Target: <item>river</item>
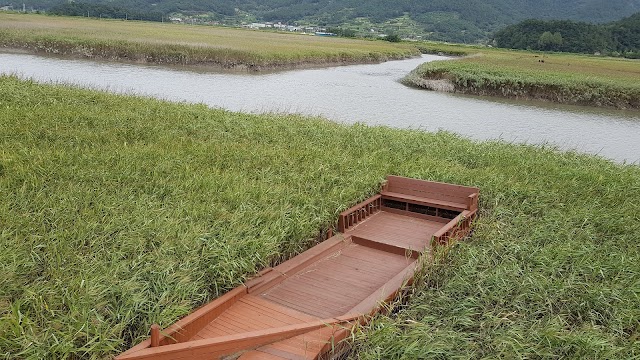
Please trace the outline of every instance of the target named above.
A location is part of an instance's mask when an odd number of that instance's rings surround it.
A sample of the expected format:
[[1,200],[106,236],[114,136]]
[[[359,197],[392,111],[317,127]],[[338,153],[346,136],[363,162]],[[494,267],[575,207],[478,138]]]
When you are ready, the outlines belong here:
[[231,110],[257,113],[266,112],[290,112],[321,116],[340,122],[351,123],[358,122],[402,128],[422,129],[427,131],[448,130],[476,140],[499,139],[510,142],[552,145],[562,149],[595,154],[619,162],[640,164],[640,113],[517,101],[500,100],[433,92],[406,87],[396,81],[423,62],[446,59],[440,56],[424,55],[420,58],[387,62],[382,64],[360,65],[259,74],[223,72],[207,72],[190,69],[82,60],[71,60],[25,54],[0,53],[0,73],[12,74],[42,82],[67,83],[119,93],[132,93],[175,101],[194,102]]

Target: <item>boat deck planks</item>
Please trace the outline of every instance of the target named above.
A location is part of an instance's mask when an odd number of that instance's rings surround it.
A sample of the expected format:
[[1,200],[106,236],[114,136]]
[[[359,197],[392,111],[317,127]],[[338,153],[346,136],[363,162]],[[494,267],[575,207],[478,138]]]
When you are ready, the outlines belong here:
[[375,242],[392,245],[421,252],[427,250],[430,246],[430,240],[433,234],[443,226],[443,222],[416,218],[389,212],[384,210],[370,216],[367,220],[349,230],[345,233],[368,239]]
[[246,352],[239,357],[239,360],[264,359],[294,359],[298,360],[315,359],[323,350],[333,346],[330,339],[334,339],[338,330],[329,327],[314,331],[267,345],[263,346],[251,351]]
[[214,320],[197,333],[192,339],[204,339],[219,336],[231,335],[253,331],[303,323],[321,319],[309,315],[291,310],[291,308],[284,307],[272,302],[261,299],[261,297],[250,295],[246,295],[221,314]]
[[264,298],[310,315],[325,318],[338,316],[346,313],[360,302],[362,298],[367,296],[383,285],[395,275],[415,260],[404,256],[365,247],[356,243],[351,243],[322,259],[310,265],[262,294]]
[[118,356],[117,360],[166,359],[212,359],[229,358],[245,360],[316,359],[321,355],[341,349],[340,342],[348,336],[354,325],[367,321],[369,315],[381,310],[382,303],[389,301],[408,283],[412,281],[421,254],[430,254],[433,246],[447,244],[469,234],[472,219],[476,216],[479,192],[477,188],[389,176],[380,193],[340,214],[338,228],[342,233],[332,237],[299,255],[273,268],[264,269],[258,276],[201,308],[160,333],[158,326],[152,327],[151,338]]

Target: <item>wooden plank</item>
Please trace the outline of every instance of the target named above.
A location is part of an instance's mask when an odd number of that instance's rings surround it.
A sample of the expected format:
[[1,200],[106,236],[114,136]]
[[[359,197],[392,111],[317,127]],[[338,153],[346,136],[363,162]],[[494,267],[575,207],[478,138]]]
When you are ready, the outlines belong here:
[[404,216],[386,211],[382,211],[376,215],[375,221],[366,221],[347,233],[350,235],[400,247],[407,248],[418,251],[428,251],[433,233],[439,229],[449,221],[448,219],[444,222],[435,222],[428,220]]
[[284,274],[278,271],[273,271],[273,268],[268,268],[271,270],[261,274],[261,273],[245,282],[244,285],[247,289],[248,293],[251,293],[256,286],[273,282]]
[[398,246],[391,244],[385,243],[363,238],[358,236],[352,235],[352,241],[357,244],[370,248],[386,252],[415,259],[419,257],[420,253],[415,249],[411,249]]
[[291,295],[299,297],[299,301],[312,302],[318,302],[320,301],[329,302],[333,300],[347,300],[351,299],[352,295],[348,293],[344,293],[336,290],[336,287],[330,284],[328,285],[324,283],[309,281],[309,279],[314,279],[307,276],[297,276],[289,279],[280,286],[265,294],[265,297],[268,298],[283,291],[287,291],[291,297]]
[[381,194],[385,200],[392,200],[405,203],[405,207],[408,208],[408,204],[415,204],[435,208],[458,211],[466,210],[467,196],[454,197],[444,196],[440,194],[422,193],[415,193],[407,194],[407,191],[403,192],[398,191],[394,192],[383,192]]
[[[357,245],[357,247],[353,247],[342,252],[340,257],[336,258],[336,262],[340,262],[343,257],[355,258],[375,265],[375,269],[383,269],[385,270],[396,265],[405,263],[405,257],[398,255],[385,253],[375,249],[364,246]],[[379,259],[381,255],[387,263],[380,263]]]
[[[281,312],[277,312],[263,307],[256,307],[258,306],[247,309],[239,307],[236,311],[228,311],[228,315],[233,317],[236,319],[243,319],[248,317],[250,321],[254,320],[257,322],[271,325],[280,323],[280,325],[302,323],[310,321],[319,320],[316,318],[311,316],[307,316],[303,319],[296,318],[286,315]],[[300,315],[305,315],[298,312],[296,313]],[[290,308],[286,310],[293,312]],[[272,305],[277,306],[277,303]]]
[[384,199],[394,200],[396,201],[412,203],[420,205],[455,211],[461,211],[467,209],[467,196],[443,199],[434,197],[428,193],[416,195],[411,195],[399,192],[385,192],[381,194]]
[[304,306],[304,304],[294,302],[293,300],[286,298],[278,298],[274,297],[270,300],[285,306],[289,306],[293,309],[315,316],[320,317],[330,317],[337,313],[334,308],[329,310],[320,307],[314,306]]
[[[370,263],[365,267],[363,263],[354,264],[349,261],[353,258],[347,258],[351,254],[360,254],[352,249],[345,249],[339,256],[328,261],[322,263],[315,267],[306,268],[304,273],[290,278],[293,279],[303,279],[314,278],[315,274],[336,279],[340,283],[346,282],[358,287],[367,287],[367,285],[358,283],[363,277],[366,279],[374,279],[380,276],[384,276],[384,269],[390,265],[402,263],[402,258],[394,255],[392,259],[388,256],[372,256],[378,260],[382,257],[390,262],[390,264],[380,264]],[[362,247],[363,251],[370,249]],[[353,276],[354,280],[349,278]]]
[[309,283],[298,282],[289,287],[283,287],[267,295],[266,298],[270,300],[284,305],[296,310],[319,317],[328,314],[332,316],[338,315],[343,313],[350,308],[341,309],[341,304],[349,303],[353,301],[352,297],[343,294],[339,292],[334,288],[326,289],[308,284]]
[[[375,229],[361,229],[361,230],[353,233],[352,235],[367,239],[373,242],[381,244],[380,247],[387,245],[391,247],[395,247],[409,250],[417,252],[422,252],[427,250],[433,232],[429,231],[425,231],[421,233],[416,231],[410,236],[403,237],[393,233],[385,232],[376,232]],[[393,255],[399,257],[395,259],[389,258],[388,260],[394,263],[402,262],[402,258],[407,256],[393,253],[395,254]]]
[[347,254],[343,254],[339,259],[332,263],[332,265],[336,270],[346,274],[352,271],[365,274],[372,278],[388,277],[389,273],[388,269],[385,267],[380,267],[380,264],[372,261],[373,262],[364,261],[355,257],[351,257]]
[[215,326],[211,323],[197,334],[189,340],[200,340],[204,339],[217,337],[231,335],[239,332],[230,330],[225,327],[221,326]]
[[380,193],[384,199],[385,194],[402,194],[408,196],[414,196],[418,198],[427,198],[458,203],[465,202],[466,197],[471,194],[468,192],[459,192],[453,189],[448,189],[444,191],[440,191],[429,186],[418,188],[410,186],[406,187],[398,186],[394,186]]
[[341,302],[348,301],[349,297],[339,296],[332,296],[336,294],[329,294],[323,293],[318,287],[312,287],[305,283],[293,283],[291,286],[278,288],[279,289],[264,296],[269,300],[291,308],[318,317],[322,316],[313,312],[314,309],[323,310],[331,313],[331,316],[336,315],[335,308]]
[[439,223],[446,224],[450,219],[419,213],[398,209],[382,206],[382,212],[395,214],[408,217],[412,217],[420,219]]
[[268,299],[272,301],[277,298],[279,302],[288,298],[292,300],[291,304],[295,304],[303,307],[308,310],[310,304],[319,308],[323,308],[327,310],[332,310],[333,306],[343,301],[347,301],[351,298],[343,294],[335,293],[327,293],[324,289],[300,280],[289,282],[288,286],[283,286],[264,296]]
[[279,356],[283,359],[294,360],[305,360],[312,359],[314,358],[306,357],[304,353],[300,354],[301,349],[296,348],[288,346],[284,344],[278,342],[273,344],[262,346],[260,349],[260,351],[274,355]]
[[[314,289],[331,294],[333,298],[337,293],[341,293],[343,298],[351,299],[359,294],[369,291],[370,286],[358,282],[364,281],[371,282],[375,282],[375,278],[366,274],[360,273],[353,271],[342,274],[345,279],[340,279],[340,275],[335,272],[331,272],[331,268],[325,267],[319,271],[303,273],[304,274],[290,280],[292,285],[297,284],[296,286]],[[352,281],[347,278],[351,276],[357,277],[357,281]]]
[[[259,349],[261,349],[269,347],[282,350],[283,351],[300,356],[306,356],[310,353],[304,348],[295,343],[288,341],[292,338],[281,340],[264,346]],[[303,336],[302,334],[297,336]]]
[[478,206],[479,197],[479,193],[476,192],[468,196],[467,201],[467,209],[473,211],[473,210],[477,210]]
[[226,317],[222,319],[217,319],[209,326],[205,327],[202,331],[207,331],[215,329],[224,329],[234,334],[252,331],[261,330],[261,328],[254,323],[245,323],[237,321],[232,318]]
[[347,295],[350,300],[357,299],[375,290],[375,285],[367,284],[367,282],[372,277],[362,276],[356,281],[339,280],[340,276],[332,276],[320,273],[312,273],[304,279],[311,285],[320,289],[323,289],[333,295],[340,293]]
[[[278,343],[286,344],[292,347],[295,347],[303,350],[305,355],[314,357],[321,353],[322,349],[328,344],[332,343],[334,335],[341,330],[336,327],[320,329],[279,341]],[[340,325],[340,327],[352,327],[348,322],[344,324]]]
[[348,313],[370,314],[375,313],[380,307],[380,303],[390,301],[397,293],[405,283],[411,283],[413,279],[413,275],[416,269],[416,263],[414,262],[404,269],[368,297],[352,308]]
[[308,320],[316,320],[311,318],[302,320],[302,321],[292,317],[284,315],[281,311],[275,311],[274,309],[256,305],[256,303],[252,303],[242,302],[239,301],[236,306],[229,309],[225,314],[232,315],[238,313],[244,313],[259,317],[269,317],[281,321],[296,323],[300,322],[304,322]]
[[239,360],[282,360],[283,358],[279,356],[277,356],[258,350],[254,350],[243,353],[238,359]]
[[238,333],[243,331],[236,330],[232,330],[226,327],[225,324],[218,324],[211,323],[207,327],[203,328],[200,332],[190,339],[190,341],[198,340],[230,335]]
[[308,322],[319,319],[267,301],[251,295],[246,295],[223,313],[194,336],[191,340],[197,340],[198,338],[208,338],[264,329],[269,328]]
[[[407,259],[404,254],[404,249],[395,249],[396,253],[403,252],[401,255],[366,247],[354,243],[343,249],[339,256],[322,261],[322,265],[315,264],[302,270],[300,274],[286,280],[265,294],[266,298],[297,310],[316,315],[328,313],[332,315],[338,314],[334,310],[346,311],[368,297],[395,274],[416,259]],[[375,269],[380,269],[378,273],[364,272],[358,272],[355,267],[346,264],[357,262],[359,266]],[[356,259],[344,260],[344,264],[339,265],[341,260],[350,254],[366,259],[367,263]],[[381,267],[387,267],[385,272]],[[394,265],[389,268],[390,264]]]
[[[258,352],[266,348],[273,348],[285,350],[289,353],[296,354],[303,356],[307,359],[317,359],[320,355],[329,353],[335,348],[340,346],[340,342],[346,338],[350,334],[351,330],[355,323],[346,323],[341,325],[316,330],[275,342],[256,349],[255,352]],[[254,359],[254,357],[244,357],[244,355],[239,358],[241,360]],[[282,352],[281,356],[286,356]]]
[[[245,326],[245,331],[250,330],[267,329],[265,328],[297,324],[317,320],[317,317],[309,316],[291,309],[271,303],[271,307],[267,308],[263,306],[259,306],[247,304],[241,304],[228,310],[215,322],[226,322],[228,325]],[[291,313],[295,312],[297,316],[293,317],[283,314],[282,309],[285,309]],[[276,307],[281,308],[278,312],[272,309]]]
[[[206,304],[161,332],[160,346],[187,341],[194,336],[212,320],[223,312],[240,298],[246,294],[246,289],[242,287],[238,287],[225,294],[212,302]],[[116,360],[150,347],[152,341],[149,339],[117,356]]]
[[285,338],[333,325],[351,321],[360,317],[357,315],[342,316],[344,317],[331,318],[313,322],[244,333],[212,339],[208,339],[167,345],[153,348],[144,349],[132,354],[119,357],[123,360],[144,359],[164,360],[191,359],[203,359],[227,354],[231,354],[242,349],[253,348]]
[[228,318],[232,319],[238,323],[251,324],[257,328],[263,328],[278,327],[288,325],[292,325],[286,321],[279,319],[267,316],[265,314],[255,311],[243,311],[231,309],[224,313]]
[[245,302],[254,306],[257,308],[262,308],[270,310],[275,313],[279,313],[283,318],[290,319],[300,322],[307,322],[319,319],[296,311],[286,307],[281,306],[260,297],[256,296],[249,295],[240,300],[243,302]]
[[388,184],[387,191],[393,191],[393,187],[404,188],[413,188],[422,191],[439,192],[443,194],[447,194],[451,193],[464,194],[467,196],[474,193],[479,193],[479,188],[447,183],[434,181],[422,180],[398,176],[390,175],[386,177]]
[[[317,245],[295,257],[273,268],[273,273],[277,272],[284,275],[297,272],[312,263],[339,250],[341,248],[348,244],[350,240],[344,238],[342,234],[338,234],[333,237]],[[278,277],[266,282],[261,283],[249,289],[249,293],[260,293],[269,288],[283,281],[286,277],[278,276]]]

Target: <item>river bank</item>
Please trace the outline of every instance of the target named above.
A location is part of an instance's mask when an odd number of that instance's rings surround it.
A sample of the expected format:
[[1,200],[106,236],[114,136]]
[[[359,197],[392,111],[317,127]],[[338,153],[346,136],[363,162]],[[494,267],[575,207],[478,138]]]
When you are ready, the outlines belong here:
[[576,55],[535,53],[522,51],[489,50],[481,50],[474,54],[454,61],[440,61],[421,65],[404,78],[402,82],[407,85],[430,90],[486,96],[494,96],[515,99],[548,101],[562,104],[640,110],[640,62],[633,60]]
[[572,150],[599,155],[619,162],[638,163],[640,154],[640,122],[637,112],[493,98],[487,98],[419,90],[401,84],[397,81],[423,63],[447,58],[427,54],[417,58],[373,64],[254,74],[231,71],[212,71],[184,66],[162,66],[79,60],[23,54],[0,54],[1,72],[44,83],[61,83],[116,93],[137,94],[178,102],[199,103],[215,108],[254,113],[297,113],[323,117],[347,124],[358,122],[373,125],[384,125],[396,128],[417,128],[430,131],[445,130],[478,140],[498,139],[518,143],[551,144],[565,150]]
[[550,147],[473,141],[448,133],[341,124],[297,115],[255,115],[56,85],[46,85],[2,75],[0,82],[0,189],[1,261],[5,278],[0,284],[0,348],[6,358],[102,358],[111,356],[146,337],[152,322],[165,326],[228,289],[266,265],[276,263],[311,246],[320,229],[334,224],[337,213],[371,194],[388,173],[481,187],[481,214],[472,240],[451,250],[445,262],[418,281],[423,286],[398,318],[380,318],[386,327],[372,327],[357,347],[364,358],[426,358],[437,352],[439,356],[514,357],[539,354],[570,357],[623,358],[637,352],[637,284],[640,279],[637,209],[640,198],[640,168],[573,152],[562,152]]
[[421,53],[416,48],[405,44],[394,44],[387,42],[324,37],[206,26],[193,26],[145,22],[95,19],[0,13],[0,48],[19,49],[36,54],[49,54],[68,57],[167,65],[185,65],[216,69],[233,69],[253,72],[380,62],[417,56]]

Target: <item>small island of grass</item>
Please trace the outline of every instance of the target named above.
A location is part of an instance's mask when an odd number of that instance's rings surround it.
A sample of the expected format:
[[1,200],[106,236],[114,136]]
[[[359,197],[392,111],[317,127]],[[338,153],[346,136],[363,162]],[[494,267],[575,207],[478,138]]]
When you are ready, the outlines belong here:
[[509,98],[538,100],[569,104],[627,109],[640,109],[640,62],[635,60],[584,55],[498,50],[456,46],[440,47],[446,52],[466,55],[465,57],[451,61],[437,61],[426,63],[420,66],[403,79],[404,84],[432,90],[478,95],[497,96]]
[[49,54],[69,57],[173,65],[186,65],[254,71],[274,70],[378,62],[415,56],[420,54],[414,46],[383,41],[371,41],[331,37],[325,37],[209,26],[189,26],[177,24],[115,20],[103,20],[73,17],[64,17],[26,14],[0,13],[0,48],[19,49],[39,54]]

